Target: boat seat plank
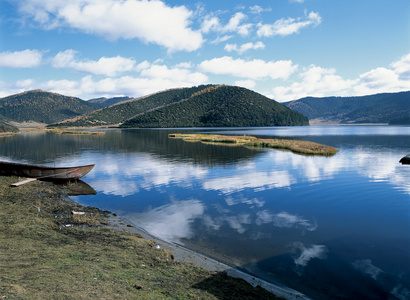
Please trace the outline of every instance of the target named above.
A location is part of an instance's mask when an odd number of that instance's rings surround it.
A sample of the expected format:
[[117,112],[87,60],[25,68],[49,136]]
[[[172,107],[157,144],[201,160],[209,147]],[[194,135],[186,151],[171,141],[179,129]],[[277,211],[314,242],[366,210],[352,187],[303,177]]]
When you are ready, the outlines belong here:
[[38,180],[35,178],[29,178],[27,179],[26,179],[22,181],[17,182],[10,185],[12,187],[16,187],[30,182]]

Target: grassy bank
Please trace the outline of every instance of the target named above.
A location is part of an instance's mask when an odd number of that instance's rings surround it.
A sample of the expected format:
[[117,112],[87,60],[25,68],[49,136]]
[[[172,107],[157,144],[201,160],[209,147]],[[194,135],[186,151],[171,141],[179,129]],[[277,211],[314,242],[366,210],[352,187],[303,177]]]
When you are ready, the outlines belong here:
[[[211,272],[190,264],[173,260],[172,253],[156,248],[154,243],[126,233],[115,231],[106,227],[108,213],[94,208],[80,206],[62,197],[59,189],[51,183],[37,181],[12,189],[9,184],[19,181],[17,177],[0,177],[0,299],[240,299],[276,299],[273,295],[260,288],[254,288],[244,281],[228,277],[225,273]],[[84,214],[72,214],[79,211]]]
[[170,134],[169,137],[182,139],[185,141],[199,141],[207,143],[219,143],[243,146],[257,148],[266,148],[288,150],[298,154],[311,155],[332,156],[339,151],[335,148],[308,141],[277,139],[261,139],[251,136],[234,136],[210,134]]
[[81,135],[103,135],[106,133],[103,131],[87,131],[71,130],[53,129],[45,129],[45,131],[58,134],[62,134]]

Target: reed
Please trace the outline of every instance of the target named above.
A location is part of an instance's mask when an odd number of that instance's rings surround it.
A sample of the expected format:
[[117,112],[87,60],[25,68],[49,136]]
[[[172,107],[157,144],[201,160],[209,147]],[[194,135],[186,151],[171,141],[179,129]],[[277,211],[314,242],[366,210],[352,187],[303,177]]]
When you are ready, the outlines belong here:
[[309,155],[331,156],[339,152],[336,148],[308,141],[281,139],[261,139],[251,136],[234,136],[210,134],[177,134],[169,134],[170,139],[171,138],[181,139],[185,141],[198,141],[206,143],[213,143],[228,144],[248,147],[251,148],[265,148],[285,150],[292,151],[293,153]]
[[46,129],[45,131],[58,134],[62,134],[81,135],[103,135],[106,133],[103,131],[82,131],[70,130],[52,129]]

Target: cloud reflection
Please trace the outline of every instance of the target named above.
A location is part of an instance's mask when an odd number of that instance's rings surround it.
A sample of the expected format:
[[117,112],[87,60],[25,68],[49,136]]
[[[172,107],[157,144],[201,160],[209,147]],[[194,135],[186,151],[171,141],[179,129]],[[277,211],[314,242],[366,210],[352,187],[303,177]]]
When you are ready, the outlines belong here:
[[97,163],[95,169],[95,174],[99,174],[99,178],[92,178],[93,174],[90,173],[90,183],[100,192],[107,194],[111,194],[125,197],[136,193],[140,190],[150,190],[156,188],[166,187],[172,184],[182,187],[190,187],[196,181],[203,179],[208,174],[208,170],[201,166],[188,163],[177,163],[159,159],[154,156],[147,154],[141,154],[137,153],[128,155],[119,159],[114,160],[108,155],[99,159],[105,163]]
[[236,192],[241,191],[247,188],[255,189],[253,190],[257,191],[261,191],[274,188],[289,187],[292,183],[293,180],[288,171],[284,170],[283,171],[263,172],[259,172],[255,171],[251,172],[248,171],[247,173],[231,176],[207,180],[203,184],[203,188],[206,190],[215,190],[219,191],[224,194],[230,194]]
[[375,280],[379,277],[379,275],[383,273],[383,271],[372,264],[372,261],[369,259],[366,259],[362,260],[358,260],[353,263],[354,268],[359,271],[371,277]]
[[323,259],[325,259],[327,255],[328,251],[327,247],[323,245],[314,245],[310,247],[305,247],[304,243],[298,242],[294,242],[292,246],[292,252],[297,252],[298,250],[301,252],[299,256],[298,257],[294,259],[294,262],[297,266],[306,267],[309,261],[314,258]]
[[280,228],[284,228],[301,227],[309,231],[313,231],[317,229],[317,224],[312,224],[307,220],[299,216],[290,214],[286,212],[282,212],[277,214],[273,214],[266,210],[257,212],[256,224],[259,225],[271,223],[275,226]]
[[175,201],[170,204],[158,207],[143,213],[125,214],[125,218],[132,223],[141,228],[143,228],[152,235],[164,240],[177,242],[181,243],[181,239],[186,238],[191,238],[194,236],[194,232],[192,228],[192,222],[203,215],[204,211],[204,205],[198,200],[187,200],[185,201]]
[[405,300],[410,299],[410,290],[405,287],[402,282],[401,278],[396,278],[392,275],[388,274],[373,264],[372,260],[368,259],[361,260],[357,260],[352,263],[353,267],[360,272],[372,278],[379,284],[383,287],[383,289],[389,292],[396,298],[401,300]]

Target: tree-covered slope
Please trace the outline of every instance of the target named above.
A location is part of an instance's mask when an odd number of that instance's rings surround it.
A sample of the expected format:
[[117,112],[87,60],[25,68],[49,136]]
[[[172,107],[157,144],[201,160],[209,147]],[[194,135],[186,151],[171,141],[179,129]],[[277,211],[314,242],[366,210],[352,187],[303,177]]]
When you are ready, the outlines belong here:
[[93,99],[88,100],[89,103],[97,104],[98,105],[101,107],[107,107],[116,104],[120,102],[127,101],[133,99],[133,98],[124,96],[126,97],[121,97],[105,98],[105,97]]
[[10,96],[0,99],[0,114],[12,121],[19,122],[33,121],[47,124],[56,122],[76,116],[84,114],[97,109],[96,105],[77,98],[65,96],[39,90],[30,91]]
[[83,116],[62,122],[58,124],[54,124],[51,126],[94,126],[117,125],[121,124],[127,120],[132,118],[137,115],[181,100],[187,98],[191,97],[191,95],[207,88],[209,86],[197,86],[199,87],[181,88],[167,90],[150,95],[135,99],[130,100],[97,110]]
[[142,113],[124,123],[121,127],[151,127],[155,128],[160,127],[226,127],[275,126],[308,125],[308,119],[304,116],[262,95],[247,89],[233,86],[210,86],[205,89],[201,90],[187,98],[145,113]]
[[305,115],[312,121],[319,120],[323,122],[347,124],[350,123],[388,123],[393,120],[409,118],[410,114],[410,92],[401,92],[399,93],[388,93],[357,97],[330,97],[318,98],[310,97],[284,103],[288,107]]
[[9,125],[0,121],[0,134],[7,133],[15,133],[19,132],[19,129],[17,127]]

